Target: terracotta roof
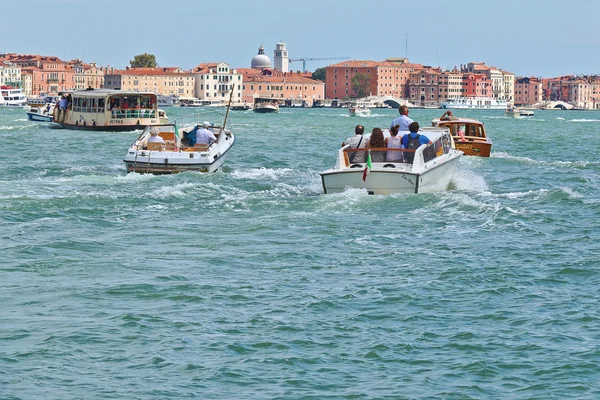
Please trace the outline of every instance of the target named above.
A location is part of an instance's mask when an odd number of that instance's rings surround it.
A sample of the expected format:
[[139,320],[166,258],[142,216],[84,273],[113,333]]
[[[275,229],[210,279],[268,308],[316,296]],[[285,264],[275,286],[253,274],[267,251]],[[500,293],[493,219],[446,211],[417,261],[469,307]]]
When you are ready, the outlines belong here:
[[115,69],[110,75],[130,75],[134,76],[153,75],[188,75],[190,72],[185,71],[178,67],[158,67],[154,68],[137,68],[121,69],[122,70]]
[[[378,66],[382,64],[382,62],[378,62],[370,60],[352,60],[350,61],[346,61],[330,65],[327,67],[342,67],[346,68],[367,67],[374,67]],[[388,62],[388,63],[383,62],[387,65],[392,66],[393,64]]]

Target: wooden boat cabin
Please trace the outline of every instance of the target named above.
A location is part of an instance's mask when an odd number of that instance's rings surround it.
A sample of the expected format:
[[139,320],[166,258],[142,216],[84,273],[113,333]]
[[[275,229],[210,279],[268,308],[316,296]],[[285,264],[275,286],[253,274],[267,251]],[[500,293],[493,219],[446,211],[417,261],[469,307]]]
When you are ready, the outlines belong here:
[[431,124],[434,126],[446,127],[450,129],[456,149],[463,151],[465,155],[471,156],[490,157],[492,144],[492,140],[488,137],[483,123],[475,119],[461,118],[453,120],[446,120],[434,119]]
[[75,129],[117,131],[126,131],[142,129],[149,125],[155,125],[165,121],[166,116],[163,111],[163,118],[159,115],[157,95],[153,93],[118,90],[96,89],[87,89],[89,90],[76,91],[66,94],[68,102],[66,111],[60,110],[59,107],[55,107],[53,122],[57,123],[66,128]]

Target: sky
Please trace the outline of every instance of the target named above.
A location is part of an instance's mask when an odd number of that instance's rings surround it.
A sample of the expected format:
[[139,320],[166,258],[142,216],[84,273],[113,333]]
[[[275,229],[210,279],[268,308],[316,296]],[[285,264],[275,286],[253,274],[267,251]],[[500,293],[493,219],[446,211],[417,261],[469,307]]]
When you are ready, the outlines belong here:
[[[263,1],[241,0],[31,0],[27,2],[0,0],[4,33],[0,41],[0,53],[8,52],[56,56],[64,60],[79,59],[124,69],[135,55],[145,53],[155,54],[159,66],[190,69],[204,62],[222,61],[234,68],[247,68],[261,44],[272,61],[276,42],[285,42],[290,58],[341,58],[333,60],[306,61],[306,69],[310,71],[348,59],[381,61],[391,57],[407,57],[412,63],[449,68],[470,62],[482,62],[520,76],[551,77],[574,74],[600,74],[600,36],[597,32],[600,2],[592,0],[572,0],[567,2],[555,0],[505,0],[501,2],[486,0],[423,1],[357,0],[305,0]],[[292,70],[302,69],[302,62],[290,63]]]

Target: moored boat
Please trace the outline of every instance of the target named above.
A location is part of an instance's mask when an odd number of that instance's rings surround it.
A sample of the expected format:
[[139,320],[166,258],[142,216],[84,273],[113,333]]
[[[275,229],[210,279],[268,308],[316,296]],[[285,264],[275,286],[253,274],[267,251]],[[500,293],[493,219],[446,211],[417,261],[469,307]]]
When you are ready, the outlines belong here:
[[499,110],[505,110],[508,104],[506,100],[487,97],[459,97],[457,98],[453,98],[441,103],[441,108],[466,109],[476,109]]
[[68,102],[66,110],[61,109],[58,104],[54,111],[53,123],[63,128],[74,129],[116,131],[129,131],[139,129],[143,129],[148,126],[168,122],[167,114],[157,108],[157,96],[153,93],[122,90],[92,89],[70,92],[66,97]]
[[490,157],[492,145],[492,139],[488,137],[483,123],[475,119],[465,118],[455,118],[457,119],[447,120],[434,119],[431,125],[436,126],[449,128],[452,135],[455,148],[462,151],[464,155],[471,156]]
[[[349,188],[366,189],[369,194],[414,193],[432,192],[446,190],[452,179],[459,159],[463,155],[462,151],[453,148],[452,139],[448,128],[432,127],[420,129],[419,134],[425,135],[431,140],[432,144],[424,144],[416,149],[363,148],[353,149],[345,146],[338,150],[336,163],[334,167],[321,173],[323,189],[325,194],[341,192]],[[371,157],[365,155],[365,160],[371,158],[370,169],[368,163],[351,163],[352,154],[358,152],[369,152]],[[394,159],[401,158],[402,161],[374,161],[376,153],[385,158]],[[400,158],[398,151],[402,154]],[[396,155],[390,157],[391,153]]]
[[10,86],[0,86],[0,106],[13,107],[23,107],[27,105],[27,100],[20,88],[14,88]]

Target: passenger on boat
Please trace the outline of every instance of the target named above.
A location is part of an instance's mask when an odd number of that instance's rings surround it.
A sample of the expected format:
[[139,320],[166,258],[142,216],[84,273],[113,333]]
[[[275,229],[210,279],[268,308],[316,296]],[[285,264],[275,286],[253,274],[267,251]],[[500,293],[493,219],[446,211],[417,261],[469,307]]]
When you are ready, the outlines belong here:
[[148,139],[148,143],[159,143],[164,144],[164,139],[160,136],[159,135],[159,128],[157,127],[153,127],[150,132],[150,136]]
[[67,100],[66,98],[63,94],[58,104],[59,111],[58,112],[58,122],[64,122],[67,106]]
[[454,120],[458,120],[458,118],[454,116],[451,110],[447,110],[440,118],[440,120],[447,121]]
[[[423,144],[432,144],[431,140],[427,136],[418,134],[419,128],[418,122],[412,122],[409,126],[410,133],[403,136],[402,141],[402,145],[407,149],[413,149],[415,150]],[[412,163],[414,157],[414,153],[405,153],[406,162]]]
[[214,134],[207,128],[211,125],[208,121],[204,121],[202,128],[198,129],[196,133],[196,143],[199,144],[210,144],[216,141],[217,140]]
[[[365,140],[363,136],[364,132],[364,126],[358,124],[355,128],[355,135],[347,139],[342,143],[342,147],[348,145],[352,149],[367,148],[367,140]],[[365,155],[364,151],[359,151],[357,152],[352,152],[349,157],[350,163],[365,163]]]
[[[393,149],[402,149],[402,138],[398,135],[399,129],[399,125],[394,125],[390,130],[390,137],[385,138],[385,147]],[[392,151],[387,151],[386,161],[394,161],[403,162],[403,156],[401,151]]]
[[[368,148],[384,148],[386,147],[382,130],[376,127],[377,128],[373,128],[368,144]],[[386,162],[386,151],[371,151],[371,162]]]
[[399,131],[408,131],[409,129],[408,130],[409,125],[414,121],[408,117],[409,108],[405,105],[401,105],[399,109],[400,116],[395,119],[391,122],[390,129],[391,130],[394,125],[398,125],[400,126]]

